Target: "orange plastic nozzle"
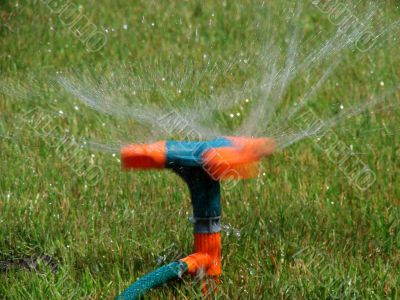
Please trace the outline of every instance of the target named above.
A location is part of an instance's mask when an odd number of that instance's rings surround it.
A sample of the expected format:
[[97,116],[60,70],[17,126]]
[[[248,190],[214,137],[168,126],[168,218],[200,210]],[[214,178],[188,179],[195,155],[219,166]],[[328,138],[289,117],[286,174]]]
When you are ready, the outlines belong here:
[[258,174],[259,166],[259,162],[264,156],[268,156],[274,152],[276,147],[274,139],[264,138],[227,137],[232,141],[232,146],[229,147],[213,148],[205,152],[203,156],[204,165],[213,178],[218,179],[233,179],[250,178],[254,177]]
[[122,147],[121,150],[122,165],[124,169],[137,168],[158,168],[156,169],[164,168],[166,163],[166,141],[161,141],[151,144],[135,144]]
[[258,160],[264,157],[272,154],[276,149],[276,144],[274,139],[270,138],[257,138],[235,137],[228,137],[229,140],[231,140],[233,145],[243,154],[247,157],[248,160]]

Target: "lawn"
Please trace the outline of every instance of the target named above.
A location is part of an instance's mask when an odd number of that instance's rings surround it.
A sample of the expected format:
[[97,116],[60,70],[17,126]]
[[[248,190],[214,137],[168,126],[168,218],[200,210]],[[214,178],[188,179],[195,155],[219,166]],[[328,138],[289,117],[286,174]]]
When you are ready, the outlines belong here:
[[[141,142],[183,136],[182,132],[171,132],[162,124],[154,129],[135,119],[107,114],[107,100],[102,112],[93,110],[58,83],[63,76],[84,88],[97,86],[99,97],[142,110],[151,106],[153,110],[191,107],[194,118],[208,107],[215,106],[207,126],[232,134],[251,116],[251,104],[257,100],[257,84],[274,62],[281,67],[290,56],[291,42],[297,35],[299,43],[296,59],[301,61],[335,35],[339,28],[332,15],[313,1],[231,1],[70,1],[69,12],[58,12],[68,1],[1,1],[0,6],[0,156],[0,299],[111,299],[142,275],[162,265],[192,253],[192,227],[188,219],[192,212],[188,191],[183,182],[169,171],[122,172],[118,155],[82,146],[83,141],[98,141],[105,144],[120,141]],[[277,113],[269,119],[255,119],[250,125],[267,135],[271,122],[276,125],[274,138],[293,125],[299,130],[310,123],[297,117],[286,121],[287,113],[323,76],[329,66],[336,66],[299,114],[326,120],[341,112],[360,107],[371,99],[383,99],[350,119],[343,119],[319,136],[304,139],[278,151],[263,162],[258,178],[222,184],[223,272],[220,285],[211,298],[228,299],[400,299],[400,180],[399,111],[400,45],[398,25],[389,26],[400,20],[399,1],[391,0],[372,3],[341,2],[361,24],[370,11],[375,13],[368,27],[374,37],[367,50],[353,41],[343,49],[331,48],[319,62],[312,60],[285,88],[277,105]],[[150,299],[192,299],[201,297],[199,279],[186,277],[147,294]],[[88,42],[86,29],[70,22],[77,13],[83,15],[98,35]],[[353,163],[341,163],[345,155],[351,155]]]

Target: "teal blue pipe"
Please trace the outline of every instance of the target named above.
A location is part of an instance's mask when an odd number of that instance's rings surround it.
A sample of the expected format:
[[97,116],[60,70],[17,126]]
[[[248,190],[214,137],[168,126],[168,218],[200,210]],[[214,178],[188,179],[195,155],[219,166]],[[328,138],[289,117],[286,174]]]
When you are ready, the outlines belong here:
[[188,267],[186,263],[182,261],[174,262],[167,265],[161,267],[147,274],[134,283],[126,289],[118,296],[117,300],[134,300],[139,299],[147,292],[151,289],[155,287],[159,286],[171,280],[180,278],[182,275],[188,271]]
[[193,216],[196,218],[213,218],[221,216],[220,191],[220,185],[219,181],[213,180],[202,167],[173,167],[169,167],[179,175],[186,183],[189,189],[193,210]]
[[206,233],[219,232],[221,228],[220,223],[221,210],[220,197],[220,184],[218,180],[214,180],[203,167],[203,154],[210,149],[215,148],[232,146],[232,142],[225,138],[219,138],[209,141],[195,142],[173,141],[170,140],[166,142],[166,167],[172,170],[180,176],[186,183],[189,188],[193,210],[194,233]]

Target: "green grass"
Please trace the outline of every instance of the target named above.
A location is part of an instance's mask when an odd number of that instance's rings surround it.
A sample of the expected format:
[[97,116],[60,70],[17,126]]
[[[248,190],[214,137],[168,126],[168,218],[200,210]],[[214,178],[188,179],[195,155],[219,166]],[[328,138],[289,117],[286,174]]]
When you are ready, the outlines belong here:
[[[106,140],[124,135],[133,141],[141,137],[143,128],[134,122],[126,122],[93,112],[48,81],[56,72],[68,68],[97,70],[97,78],[129,64],[133,76],[141,77],[147,89],[141,97],[161,104],[163,92],[174,95],[173,101],[182,105],[235,87],[260,75],[258,59],[267,39],[274,36],[277,44],[287,48],[288,16],[288,1],[223,1],[142,1],[74,1],[83,7],[84,14],[101,30],[109,29],[106,46],[98,52],[91,53],[42,1],[1,2],[0,61],[0,137],[0,261],[48,254],[59,262],[55,274],[43,263],[36,272],[16,268],[0,273],[0,299],[111,299],[140,276],[155,268],[160,256],[169,262],[192,252],[192,228],[187,219],[191,214],[188,191],[182,182],[169,172],[121,172],[117,158],[107,154],[95,153],[66,144],[60,149],[60,138],[74,136]],[[262,165],[265,176],[239,183],[233,188],[223,190],[223,223],[227,225],[223,233],[223,281],[214,297],[234,299],[366,299],[400,298],[400,229],[399,130],[400,113],[395,109],[362,114],[333,129],[341,141],[350,146],[376,175],[376,182],[365,192],[357,189],[321,149],[330,145],[328,141],[305,140],[276,154]],[[310,107],[324,118],[336,113],[340,104],[350,107],[398,85],[400,75],[398,33],[385,35],[369,52],[345,51],[342,55],[343,61],[317,95]],[[306,40],[303,49],[310,51],[337,30],[325,15],[307,0],[296,24]],[[201,295],[196,279],[185,278],[183,282],[172,283],[149,294],[154,299],[192,299]],[[329,61],[315,69],[311,75],[298,78],[290,86],[280,109],[284,111],[322,74]],[[376,15],[383,21],[372,24],[377,28],[399,19],[398,3],[394,1],[379,1]],[[177,94],[174,87],[154,84],[161,74],[169,74],[176,83],[182,80],[182,94]],[[51,116],[52,135],[34,125],[44,115]],[[102,170],[103,176],[94,185],[84,170],[94,166]],[[229,116],[233,109],[223,109],[216,118],[228,127],[235,126]],[[228,73],[225,67],[208,70],[207,61],[223,66],[233,62],[233,67]],[[390,94],[388,102],[398,104],[400,93]],[[200,69],[205,73],[197,85],[192,85]],[[362,16],[363,7],[352,8],[356,15]],[[323,34],[315,39],[309,39],[320,30]]]

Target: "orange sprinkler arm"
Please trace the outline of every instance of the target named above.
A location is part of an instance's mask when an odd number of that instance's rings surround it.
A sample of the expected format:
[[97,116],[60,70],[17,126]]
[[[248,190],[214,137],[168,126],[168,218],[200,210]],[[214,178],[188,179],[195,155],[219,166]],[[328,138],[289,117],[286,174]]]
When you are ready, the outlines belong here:
[[154,168],[158,169],[165,168],[166,162],[166,153],[165,149],[166,141],[162,141],[151,144],[139,144],[129,145],[121,148],[122,166],[124,169],[135,168]]

